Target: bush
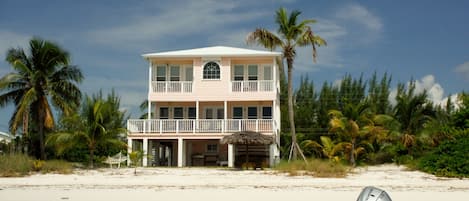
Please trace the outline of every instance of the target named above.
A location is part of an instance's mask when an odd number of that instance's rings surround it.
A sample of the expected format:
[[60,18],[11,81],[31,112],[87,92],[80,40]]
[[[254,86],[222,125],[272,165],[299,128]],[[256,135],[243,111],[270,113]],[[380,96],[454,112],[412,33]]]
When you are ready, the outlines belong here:
[[469,177],[469,137],[466,136],[459,139],[446,141],[438,146],[434,151],[421,158],[418,164],[418,169],[438,176],[455,177]]
[[0,176],[3,177],[15,177],[28,175],[33,165],[32,161],[33,161],[29,156],[22,154],[8,154],[6,155],[0,155]]
[[338,162],[328,161],[330,160],[324,160],[314,159],[312,160],[308,160],[308,164],[301,160],[291,162],[283,161],[274,169],[278,170],[278,171],[287,173],[292,176],[301,175],[311,175],[317,177],[345,177],[348,171],[346,166]]

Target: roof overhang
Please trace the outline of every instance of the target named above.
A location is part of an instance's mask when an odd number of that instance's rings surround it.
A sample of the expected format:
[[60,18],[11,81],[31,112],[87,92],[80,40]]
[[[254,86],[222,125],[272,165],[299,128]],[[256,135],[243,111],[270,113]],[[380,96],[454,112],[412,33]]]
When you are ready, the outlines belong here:
[[209,47],[192,49],[172,51],[153,53],[143,54],[142,56],[147,59],[156,58],[177,58],[200,57],[205,57],[203,58],[210,57],[216,58],[223,57],[277,57],[282,56],[280,52],[267,51],[246,49],[242,48],[238,48],[221,46],[212,46],[214,47]]

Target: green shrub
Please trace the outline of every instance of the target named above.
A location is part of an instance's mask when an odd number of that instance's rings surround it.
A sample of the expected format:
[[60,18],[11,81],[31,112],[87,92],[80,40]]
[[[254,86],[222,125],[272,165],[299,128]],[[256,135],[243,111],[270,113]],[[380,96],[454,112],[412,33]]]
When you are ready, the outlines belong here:
[[32,161],[33,161],[29,156],[22,154],[8,154],[6,155],[0,155],[0,176],[3,177],[15,177],[28,175],[32,167]]
[[346,166],[338,162],[328,160],[324,160],[314,159],[312,160],[308,160],[307,164],[301,160],[289,162],[283,161],[277,166],[275,168],[276,171],[287,173],[292,176],[301,175],[311,175],[317,177],[345,177],[348,171]]
[[438,146],[434,151],[421,158],[418,164],[418,168],[423,171],[439,176],[454,177],[469,177],[469,137],[466,136],[459,139],[454,140],[446,141]]

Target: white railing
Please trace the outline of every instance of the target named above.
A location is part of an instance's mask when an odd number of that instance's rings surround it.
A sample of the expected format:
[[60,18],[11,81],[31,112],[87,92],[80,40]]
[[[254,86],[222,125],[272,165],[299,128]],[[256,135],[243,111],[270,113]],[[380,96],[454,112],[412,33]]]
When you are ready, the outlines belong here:
[[232,92],[265,92],[274,91],[274,82],[271,80],[259,80],[257,81],[232,81],[231,84],[231,88]]
[[221,119],[201,119],[197,120],[193,119],[131,119],[127,121],[127,128],[130,133],[231,133],[241,131],[247,131],[247,130],[259,132],[272,132],[274,127],[274,121],[271,119],[229,119],[225,120]]
[[155,93],[168,93],[166,92],[173,93],[191,93],[192,91],[192,81],[152,81],[152,92]]

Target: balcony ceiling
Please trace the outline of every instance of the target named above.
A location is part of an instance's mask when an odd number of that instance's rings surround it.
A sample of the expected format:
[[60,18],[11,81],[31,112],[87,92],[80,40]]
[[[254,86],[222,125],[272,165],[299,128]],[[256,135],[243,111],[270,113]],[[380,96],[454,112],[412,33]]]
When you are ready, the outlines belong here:
[[162,52],[143,54],[142,56],[145,58],[165,58],[172,57],[176,58],[181,57],[220,57],[224,56],[237,57],[247,57],[270,56],[281,56],[280,52],[263,51],[259,50],[255,50],[240,48],[221,46],[214,46],[212,47],[208,47],[192,49],[181,50],[173,51]]

